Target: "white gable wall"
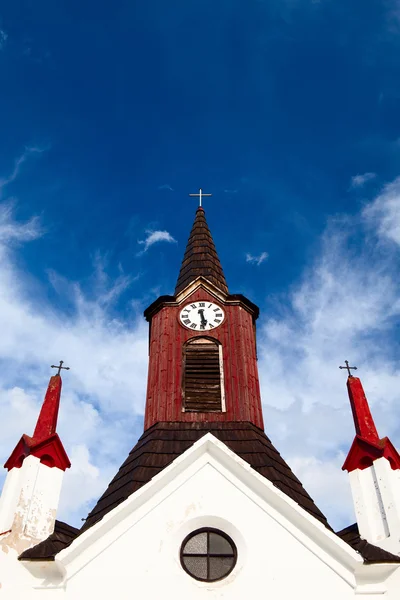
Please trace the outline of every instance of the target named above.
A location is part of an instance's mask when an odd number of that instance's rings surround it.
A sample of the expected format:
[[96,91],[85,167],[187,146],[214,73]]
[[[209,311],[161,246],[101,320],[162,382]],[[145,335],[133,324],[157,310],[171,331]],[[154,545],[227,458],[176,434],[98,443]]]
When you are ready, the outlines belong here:
[[[276,600],[304,599],[313,600],[346,600],[350,598],[381,598],[386,590],[385,579],[398,567],[381,565],[365,566],[360,556],[347,545],[305,512],[209,434],[203,438],[145,486],[108,514],[101,521],[75,540],[73,544],[58,555],[56,562],[18,563],[26,582],[28,573],[31,581],[25,587],[24,597],[45,595],[48,600],[62,596],[68,600],[76,600],[87,597],[124,599],[172,597],[176,600],[212,597],[243,600],[249,594],[265,595]],[[196,581],[181,568],[179,557],[180,546],[187,534],[199,528],[208,526],[220,529],[232,537],[238,549],[238,563],[232,573],[220,582],[206,583]],[[392,575],[394,594],[388,594],[384,600],[398,599],[398,576]],[[21,597],[21,586],[17,592],[16,588],[2,597],[9,599]]]
[[[310,600],[348,598],[354,597],[354,589],[328,566],[260,507],[209,464],[204,466],[183,485],[155,507],[68,581],[67,596],[73,600],[90,595],[94,597],[117,597],[122,600],[134,597],[148,598],[173,597],[177,600],[203,598],[208,592],[217,597],[243,600],[248,593],[266,594],[276,600],[304,597]],[[179,558],[180,545],[187,534],[196,529],[205,526],[215,527],[228,533],[237,545],[238,561],[236,568],[226,579],[211,584],[196,581],[183,571]]]

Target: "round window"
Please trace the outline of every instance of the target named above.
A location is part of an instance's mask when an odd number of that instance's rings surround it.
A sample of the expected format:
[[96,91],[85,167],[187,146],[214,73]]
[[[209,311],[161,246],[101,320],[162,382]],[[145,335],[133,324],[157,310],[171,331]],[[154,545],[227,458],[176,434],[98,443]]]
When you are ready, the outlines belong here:
[[203,528],[193,532],[186,537],[181,547],[181,562],[184,570],[197,580],[210,582],[219,580],[227,576],[233,569],[236,563],[237,557],[237,552],[236,547],[231,538],[224,533],[218,530],[210,528]]

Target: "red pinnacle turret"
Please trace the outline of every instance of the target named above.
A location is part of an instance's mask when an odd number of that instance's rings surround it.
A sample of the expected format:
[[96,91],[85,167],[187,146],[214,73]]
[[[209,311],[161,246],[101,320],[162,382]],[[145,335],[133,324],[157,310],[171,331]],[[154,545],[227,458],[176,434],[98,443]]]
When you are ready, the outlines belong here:
[[342,468],[350,472],[356,469],[364,469],[371,466],[376,459],[384,457],[389,461],[392,469],[400,469],[400,457],[396,449],[387,437],[380,439],[361,383],[360,379],[349,375],[347,382],[347,387],[355,425],[356,435],[346,460]]
[[52,435],[56,432],[56,428],[59,408],[62,385],[61,376],[55,375],[50,378],[49,384],[33,435],[33,439],[38,441]]
[[57,374],[51,377],[34,432],[33,437],[28,436],[24,433],[4,466],[9,470],[15,467],[21,467],[26,457],[30,455],[35,456],[44,464],[50,467],[57,467],[63,470],[71,466],[70,462],[60,439],[56,431],[57,421],[60,402],[62,383],[61,376]]
[[360,379],[357,377],[349,376],[347,382],[347,387],[351,406],[357,435],[364,440],[375,444],[379,444],[379,437],[377,431]]

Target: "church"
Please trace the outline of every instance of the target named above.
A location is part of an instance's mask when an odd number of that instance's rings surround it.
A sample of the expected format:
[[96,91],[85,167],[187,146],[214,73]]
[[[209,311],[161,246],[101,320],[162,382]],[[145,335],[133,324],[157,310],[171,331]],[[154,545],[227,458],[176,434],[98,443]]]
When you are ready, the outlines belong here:
[[33,434],[22,436],[4,464],[7,475],[0,499],[0,596],[6,600],[25,598],[79,600],[83,598],[154,599],[166,596],[179,600],[213,598],[237,600],[252,596],[283,600],[332,600],[400,598],[400,456],[388,437],[379,437],[360,379],[354,376],[347,360],[347,392],[356,430],[343,469],[348,472],[357,522],[337,533],[275,447],[264,428],[257,362],[256,324],[260,309],[243,295],[230,293],[201,204],[196,214],[173,295],[160,296],[144,312],[149,328],[149,365],[143,433],[79,529],[56,519],[64,472],[72,465],[56,429],[58,413],[62,409],[62,361],[49,383]]

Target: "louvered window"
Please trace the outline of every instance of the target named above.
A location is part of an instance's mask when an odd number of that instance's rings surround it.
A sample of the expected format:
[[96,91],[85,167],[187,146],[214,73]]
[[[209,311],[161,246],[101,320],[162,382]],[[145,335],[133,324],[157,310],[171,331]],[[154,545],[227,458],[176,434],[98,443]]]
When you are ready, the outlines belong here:
[[196,412],[219,412],[224,410],[222,356],[222,347],[215,341],[205,338],[197,338],[188,342],[184,348],[183,400],[183,405],[185,412],[193,411]]

